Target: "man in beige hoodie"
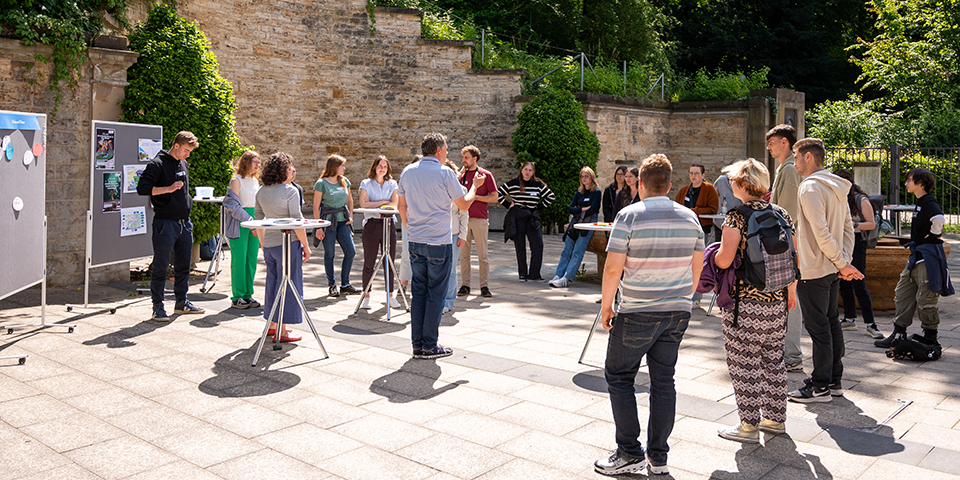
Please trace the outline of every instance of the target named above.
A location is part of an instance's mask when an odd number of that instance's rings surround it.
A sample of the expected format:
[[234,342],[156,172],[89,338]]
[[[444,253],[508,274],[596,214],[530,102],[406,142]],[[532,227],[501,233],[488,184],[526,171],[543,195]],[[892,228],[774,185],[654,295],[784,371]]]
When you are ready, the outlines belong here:
[[798,188],[799,206],[797,221],[797,251],[801,278],[797,285],[798,302],[801,306],[804,325],[813,342],[813,373],[799,389],[788,394],[791,400],[803,403],[831,401],[831,396],[842,395],[841,380],[843,369],[841,359],[844,353],[844,345],[838,310],[839,280],[863,279],[863,274],[850,264],[854,243],[852,220],[847,203],[847,194],[852,184],[822,168],[825,151],[822,141],[813,137],[797,141],[793,149],[797,171],[805,177]]

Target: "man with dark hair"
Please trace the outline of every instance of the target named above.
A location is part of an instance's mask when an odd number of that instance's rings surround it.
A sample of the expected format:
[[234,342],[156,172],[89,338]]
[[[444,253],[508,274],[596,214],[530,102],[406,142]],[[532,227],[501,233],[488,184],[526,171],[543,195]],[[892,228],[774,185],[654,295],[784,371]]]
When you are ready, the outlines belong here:
[[915,211],[911,223],[911,241],[908,245],[911,252],[907,265],[901,273],[895,291],[896,312],[894,318],[894,332],[886,338],[875,342],[875,346],[882,348],[891,348],[897,341],[906,339],[907,328],[912,324],[915,311],[919,313],[924,340],[931,345],[938,343],[937,336],[940,321],[938,307],[939,296],[948,296],[954,293],[946,263],[946,256],[941,239],[945,218],[938,203],[931,192],[935,185],[935,178],[929,170],[916,167],[907,173],[905,182],[906,190],[917,198]]
[[796,288],[798,302],[801,306],[804,325],[813,343],[813,372],[799,389],[788,394],[789,399],[801,403],[830,402],[833,396],[842,396],[841,380],[843,372],[842,358],[844,354],[843,334],[839,321],[838,299],[840,279],[848,280],[863,279],[863,274],[850,264],[854,245],[854,236],[847,195],[852,183],[823,169],[825,151],[821,140],[807,137],[793,145],[797,171],[806,177],[801,183],[798,191],[799,203],[797,222],[797,254],[801,277]]
[[187,300],[187,295],[193,238],[192,234],[193,226],[189,218],[192,206],[192,201],[189,191],[188,165],[186,160],[199,144],[198,140],[191,132],[181,131],[176,136],[170,151],[162,150],[146,165],[137,185],[137,194],[149,197],[155,213],[152,225],[152,240],[154,252],[151,275],[152,319],[159,321],[170,321],[163,304],[167,268],[173,253],[174,271],[175,314],[199,314],[205,311]]
[[421,144],[424,156],[421,160],[406,167],[400,176],[398,211],[407,233],[412,274],[411,283],[411,335],[414,358],[433,359],[452,355],[452,350],[438,344],[439,327],[451,266],[452,252],[451,201],[462,211],[467,211],[475,198],[477,186],[483,183],[486,178],[481,174],[475,177],[469,191],[465,196],[454,171],[444,165],[447,155],[446,137],[438,133],[432,133],[425,136]]
[[[718,192],[711,183],[704,181],[705,175],[705,166],[698,164],[691,164],[688,174],[691,184],[685,186],[680,189],[675,197],[675,201],[694,211],[698,215],[704,235],[705,240],[708,244],[713,226],[713,220],[699,217],[699,215],[716,214],[720,206]],[[694,293],[692,299],[694,309],[699,307],[702,294]]]
[[[625,207],[617,214],[608,242],[602,289],[602,326],[610,332],[604,371],[610,397],[616,430],[617,449],[608,457],[595,461],[595,470],[605,476],[639,472],[648,466],[650,474],[669,474],[667,463],[668,438],[673,429],[676,406],[674,376],[679,347],[691,315],[691,299],[703,266],[704,237],[698,215],[667,198],[673,168],[665,155],[655,153],[641,163],[638,188],[641,201]],[[649,370],[650,386],[650,409],[646,452],[639,441],[640,429],[634,383],[644,355]],[[622,300],[616,312],[614,304],[622,276]]]
[[[770,202],[784,208],[793,219],[797,219],[799,207],[798,190],[800,183],[803,179],[796,169],[793,148],[796,141],[796,130],[792,125],[782,124],[774,127],[766,134],[767,148],[771,157],[775,158],[778,162],[773,183]],[[798,304],[798,308],[788,311],[787,328],[785,338],[785,353],[784,358],[786,366],[788,372],[803,372],[802,363],[803,357],[800,345],[800,339],[802,327],[802,318],[801,309]]]
[[469,294],[471,289],[471,239],[475,243],[479,266],[479,283],[482,297],[492,297],[488,286],[489,272],[488,247],[487,247],[489,224],[488,204],[497,202],[499,197],[497,192],[495,180],[491,172],[478,166],[480,155],[479,149],[473,145],[469,145],[461,149],[463,170],[460,182],[465,188],[469,188],[475,176],[481,174],[485,176],[486,180],[483,184],[478,186],[476,198],[469,210],[468,227],[465,234],[460,235],[466,243],[460,252],[460,271],[462,283],[457,296],[464,296]]

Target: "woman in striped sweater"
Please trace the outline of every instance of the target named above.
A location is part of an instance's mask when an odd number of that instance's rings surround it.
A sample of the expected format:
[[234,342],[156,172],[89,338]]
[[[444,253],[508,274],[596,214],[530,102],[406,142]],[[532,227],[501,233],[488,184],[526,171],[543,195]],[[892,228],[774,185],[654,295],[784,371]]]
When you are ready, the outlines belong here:
[[[539,210],[547,207],[554,202],[555,198],[554,194],[545,183],[535,176],[535,168],[533,162],[527,162],[522,167],[518,176],[501,185],[498,189],[499,203],[510,209],[515,208],[528,210],[530,215],[519,215],[516,223],[517,231],[514,240],[518,265],[519,281],[543,281],[540,272],[542,262],[543,246],[541,224],[539,216]],[[526,259],[526,242],[529,238],[531,254],[529,270]]]

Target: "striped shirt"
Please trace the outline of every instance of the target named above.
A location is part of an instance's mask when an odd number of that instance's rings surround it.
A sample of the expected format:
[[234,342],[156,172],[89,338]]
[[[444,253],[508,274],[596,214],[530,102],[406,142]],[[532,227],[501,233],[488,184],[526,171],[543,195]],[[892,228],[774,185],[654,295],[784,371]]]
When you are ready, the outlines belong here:
[[695,252],[704,252],[704,235],[697,215],[691,210],[674,202],[666,196],[650,197],[626,207],[617,214],[607,246],[607,252],[622,253],[627,255],[622,282],[622,294],[623,300],[618,309],[621,313],[648,312],[691,312],[694,281],[692,271],[692,257]]
[[511,201],[507,196],[512,197],[512,201],[533,211],[539,208],[545,208],[555,201],[555,195],[544,183],[533,180],[526,182],[526,187],[525,192],[521,192],[518,179],[514,178],[501,185],[498,189],[499,199],[499,203],[509,209]]

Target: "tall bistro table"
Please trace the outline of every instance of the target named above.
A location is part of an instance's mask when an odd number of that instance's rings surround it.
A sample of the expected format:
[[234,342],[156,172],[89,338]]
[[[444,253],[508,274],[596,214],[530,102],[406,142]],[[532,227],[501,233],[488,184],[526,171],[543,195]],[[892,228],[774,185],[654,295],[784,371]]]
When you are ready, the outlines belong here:
[[[706,219],[717,220],[721,220],[725,219],[726,215],[717,213],[719,214],[703,214],[697,215],[701,218]],[[710,315],[715,304],[718,296],[714,294],[706,313]],[[715,236],[715,241],[719,241],[721,240]],[[695,279],[695,283],[697,283],[699,279]],[[721,236],[722,239],[722,233]]]
[[896,234],[897,236],[901,236],[901,230],[900,213],[906,211],[916,211],[916,205],[911,205],[895,204],[893,205],[884,205],[883,209],[891,212],[891,217],[893,217]]
[[[574,228],[580,230],[611,232],[613,224],[611,223],[597,222],[591,223],[580,223],[574,224]],[[597,327],[601,320],[602,312],[602,305],[601,308],[598,312],[589,333],[581,354],[578,360],[578,364],[584,364],[583,359]],[[618,285],[617,293],[614,301],[615,305],[621,300],[621,291],[622,285]]]
[[[381,263],[383,265],[385,288],[385,300],[387,311],[387,320],[389,321],[391,317],[389,278],[390,268],[396,271],[394,259],[390,257],[389,252],[390,229],[395,227],[392,218],[399,213],[397,209],[369,208],[358,208],[353,210],[356,213],[369,213],[380,214],[380,217],[383,221],[381,252],[379,257],[374,267],[374,273],[361,295],[353,313],[357,314],[365,297],[372,289],[372,281],[380,270]],[[402,288],[397,285],[400,296],[407,311],[411,309]]]
[[278,286],[278,291],[268,316],[265,320],[265,325],[251,366],[256,366],[265,341],[267,337],[271,320],[276,314],[278,326],[274,338],[273,350],[281,350],[280,339],[283,333],[282,313],[286,302],[288,286],[301,309],[304,317],[323,353],[325,359],[330,358],[309,316],[301,295],[297,291],[290,274],[290,259],[293,230],[304,229],[322,228],[328,226],[331,222],[323,220],[308,220],[285,218],[287,219],[267,219],[242,222],[241,226],[252,230],[259,229],[281,231],[283,235],[282,251],[283,275]]
[[[223,206],[224,196],[216,197],[198,197],[191,199],[195,202],[204,203],[216,203],[220,205],[220,227],[218,239],[201,289],[201,293],[205,293],[211,290],[215,284],[220,270],[220,264],[223,254],[223,247],[225,240],[225,220]],[[208,289],[207,284],[210,279],[212,273],[213,279]]]

